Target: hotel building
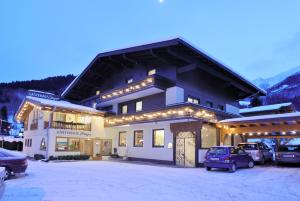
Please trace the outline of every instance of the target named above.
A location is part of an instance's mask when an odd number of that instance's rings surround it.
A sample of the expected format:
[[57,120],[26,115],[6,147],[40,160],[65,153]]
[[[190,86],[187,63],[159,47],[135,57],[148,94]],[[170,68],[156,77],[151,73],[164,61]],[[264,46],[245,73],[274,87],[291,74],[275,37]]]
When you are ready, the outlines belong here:
[[236,144],[244,140],[243,135],[231,135],[232,123],[225,121],[229,119],[241,118],[238,101],[242,99],[256,95],[265,95],[264,91],[258,88],[250,82],[219,62],[180,38],[174,39],[111,51],[98,54],[88,66],[65,90],[59,98],[48,97],[37,97],[31,94],[24,100],[16,116],[17,120],[25,122],[24,145],[24,152],[30,156],[37,153],[47,156],[78,154],[87,154],[93,157],[107,158],[110,154],[115,153],[127,160],[138,160],[171,164],[188,167],[196,167],[203,163],[206,150],[211,146],[223,144]]

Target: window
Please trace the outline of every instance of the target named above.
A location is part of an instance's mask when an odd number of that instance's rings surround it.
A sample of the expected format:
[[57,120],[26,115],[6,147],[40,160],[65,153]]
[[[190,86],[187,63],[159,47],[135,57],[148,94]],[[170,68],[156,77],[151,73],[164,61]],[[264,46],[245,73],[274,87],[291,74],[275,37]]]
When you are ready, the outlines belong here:
[[127,105],[123,105],[122,108],[122,112],[121,110],[122,114],[127,114],[128,112],[128,106]]
[[206,101],[206,106],[209,107],[213,108],[213,102],[209,101]]
[[100,90],[97,90],[96,93],[96,95],[100,95]]
[[68,138],[56,138],[56,151],[67,151],[68,149]]
[[94,102],[93,101],[92,106],[95,110],[97,106],[97,104],[98,103]]
[[56,113],[55,111],[54,115],[53,120],[54,121],[66,122],[66,114],[60,113]]
[[147,75],[150,76],[156,74],[156,69],[150,69],[152,70],[148,70]]
[[196,104],[200,104],[200,100],[196,98],[190,97],[188,97],[187,101],[190,103]]
[[224,111],[224,106],[222,105],[218,105],[217,108],[219,110]]
[[46,150],[46,143],[45,138],[42,138],[40,146],[40,150]]
[[119,132],[119,147],[126,147],[126,132]]
[[142,111],[143,107],[143,102],[142,101],[138,101],[137,103],[136,101],[136,112]]
[[68,141],[68,150],[71,151],[79,151],[79,150],[80,146],[79,148],[80,140],[77,138],[78,139],[74,138],[70,138]]
[[165,134],[164,129],[156,129],[154,130],[153,131],[153,147],[164,147],[164,138]]
[[207,148],[218,145],[217,144],[217,132],[216,128],[208,124],[203,124],[203,126],[201,132],[201,148]]
[[134,131],[134,147],[143,147],[143,131],[141,130],[137,131]]
[[129,84],[133,82],[133,78],[132,77],[127,79],[126,78],[126,83]]
[[32,139],[29,139],[29,147],[32,147]]

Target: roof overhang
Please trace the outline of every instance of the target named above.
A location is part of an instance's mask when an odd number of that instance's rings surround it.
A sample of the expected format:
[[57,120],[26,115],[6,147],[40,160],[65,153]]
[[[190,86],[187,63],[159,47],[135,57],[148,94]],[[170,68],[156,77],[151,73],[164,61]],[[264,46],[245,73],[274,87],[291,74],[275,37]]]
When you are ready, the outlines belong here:
[[[66,88],[62,94],[62,97],[71,100],[80,101],[94,95],[94,92],[102,81],[109,75],[120,70],[120,68],[132,68],[138,64],[145,66],[153,66],[153,62],[158,65],[163,64],[173,65],[179,67],[189,66],[190,65],[202,61],[210,67],[201,69],[218,76],[221,79],[234,86],[239,90],[243,92],[241,99],[252,95],[266,95],[265,91],[259,88],[246,79],[218,61],[180,38],[173,39],[136,46],[117,50],[110,51],[98,54],[83,72],[73,80],[73,82]],[[197,68],[201,68],[201,65],[197,65]]]

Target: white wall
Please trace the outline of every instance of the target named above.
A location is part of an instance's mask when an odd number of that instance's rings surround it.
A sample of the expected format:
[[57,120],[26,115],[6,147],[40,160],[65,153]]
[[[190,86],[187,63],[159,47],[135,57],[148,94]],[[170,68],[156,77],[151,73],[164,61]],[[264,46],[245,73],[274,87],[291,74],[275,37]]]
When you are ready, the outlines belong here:
[[[173,143],[173,136],[170,130],[170,122],[160,122],[158,123],[153,123],[135,124],[128,126],[122,126],[111,128],[105,128],[105,132],[111,134],[109,135],[114,136],[114,145],[118,150],[118,154],[121,156],[138,158],[147,159],[153,159],[158,160],[173,161],[173,148],[168,148],[168,143]],[[165,147],[161,148],[152,147],[152,141],[153,129],[165,129]],[[133,147],[134,137],[134,130],[143,130],[143,138],[144,142],[143,147]],[[125,147],[119,147],[118,144],[119,136],[119,132],[123,132],[125,130],[127,134],[126,138],[126,142],[127,146]]]
[[176,86],[175,87],[167,88],[166,93],[166,105],[170,105],[178,103],[180,103],[184,102],[184,89]]

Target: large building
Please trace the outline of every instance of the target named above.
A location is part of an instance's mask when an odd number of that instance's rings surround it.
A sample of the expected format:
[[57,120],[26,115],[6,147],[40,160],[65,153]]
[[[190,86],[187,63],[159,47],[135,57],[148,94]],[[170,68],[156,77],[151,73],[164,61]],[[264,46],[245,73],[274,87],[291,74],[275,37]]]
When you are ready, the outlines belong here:
[[24,152],[31,156],[36,153],[43,154],[48,157],[52,155],[88,154],[94,157],[109,155],[113,152],[129,160],[139,160],[172,164],[189,167],[195,167],[203,162],[205,153],[208,147],[225,143],[236,143],[242,140],[241,138],[230,138],[230,142],[221,142],[220,121],[227,119],[240,117],[238,101],[247,97],[266,94],[266,93],[230,69],[180,38],[158,42],[102,53],[96,56],[86,69],[71,83],[61,95],[60,100],[29,96],[25,99],[16,116],[19,121],[25,122],[26,128],[24,135]]

